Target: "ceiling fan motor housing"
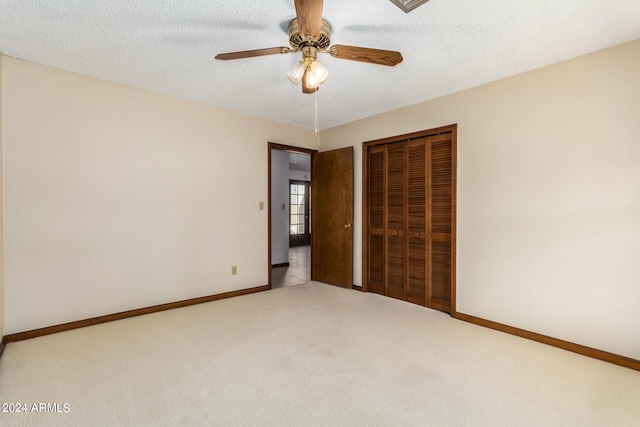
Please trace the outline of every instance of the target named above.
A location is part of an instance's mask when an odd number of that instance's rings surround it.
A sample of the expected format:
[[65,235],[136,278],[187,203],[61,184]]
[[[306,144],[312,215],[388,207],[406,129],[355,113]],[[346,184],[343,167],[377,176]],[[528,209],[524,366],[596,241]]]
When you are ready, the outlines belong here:
[[330,44],[330,39],[331,27],[327,21],[323,19],[319,36],[305,35],[301,34],[300,32],[297,18],[292,20],[288,27],[289,41],[293,49],[298,50],[302,50],[304,47],[311,46],[318,49],[326,50]]

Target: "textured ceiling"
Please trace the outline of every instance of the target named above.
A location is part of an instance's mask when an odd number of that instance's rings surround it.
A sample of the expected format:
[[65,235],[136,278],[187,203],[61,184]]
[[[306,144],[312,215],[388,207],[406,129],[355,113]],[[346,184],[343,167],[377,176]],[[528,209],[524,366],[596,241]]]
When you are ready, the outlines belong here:
[[[279,55],[220,62],[213,57],[218,53],[288,45],[286,26],[295,15],[294,0],[247,1],[223,0],[0,0],[0,51],[6,55],[82,74],[313,129],[315,95],[303,95],[299,86],[291,85],[286,76],[287,69],[301,58],[297,54]],[[324,0],[324,17],[333,27],[332,44],[345,44],[401,51],[405,60],[394,68],[320,56],[319,60],[329,71],[329,77],[317,94],[320,129],[326,129],[361,118],[441,96],[590,52],[640,38],[640,0],[432,0],[407,15],[388,0]]]

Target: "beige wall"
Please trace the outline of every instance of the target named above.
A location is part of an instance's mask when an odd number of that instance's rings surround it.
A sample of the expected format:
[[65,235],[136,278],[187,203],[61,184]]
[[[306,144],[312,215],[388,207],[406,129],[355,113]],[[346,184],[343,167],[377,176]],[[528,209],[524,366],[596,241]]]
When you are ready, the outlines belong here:
[[[321,133],[320,150],[353,145],[356,150],[356,218],[361,218],[361,142],[458,123],[457,311],[637,359],[640,359],[640,81],[640,40],[431,101],[375,116]],[[355,278],[361,285],[361,227],[356,228]],[[433,83],[425,75],[425,84]]]
[[[85,318],[184,299],[259,286],[267,284],[267,253],[268,141],[317,149],[316,140],[312,131],[218,109],[5,57],[3,72],[4,79],[5,229],[5,333],[13,333]],[[232,265],[238,265],[238,276],[230,276]],[[265,201],[265,210],[258,210],[259,201]]]
[[[266,284],[267,276],[267,211],[257,211],[258,202],[267,200],[267,141],[318,149],[312,132],[3,57],[0,67],[3,79],[1,132],[4,156],[5,334],[144,306]],[[321,132],[320,150],[353,145],[356,151],[356,222],[361,216],[361,142],[369,140],[458,123],[458,311],[627,356],[640,360],[640,205],[640,80],[640,40],[439,99],[408,107]],[[361,229],[356,227],[355,282],[361,285]],[[230,276],[230,265],[238,265],[239,276]]]
[[2,109],[3,101],[2,83],[3,67],[3,57],[0,53],[0,340],[4,334],[4,319],[5,315],[4,298],[4,242],[3,227],[4,223],[2,219],[2,215],[3,211],[2,207],[3,201],[3,185],[2,181],[3,173],[3,163],[2,159],[3,145],[3,107]]

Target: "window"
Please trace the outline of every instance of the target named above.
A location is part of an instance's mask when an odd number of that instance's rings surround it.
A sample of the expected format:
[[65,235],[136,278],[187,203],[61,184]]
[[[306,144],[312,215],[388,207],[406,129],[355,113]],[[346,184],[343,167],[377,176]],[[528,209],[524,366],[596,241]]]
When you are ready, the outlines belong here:
[[311,230],[310,223],[310,203],[311,191],[310,182],[304,181],[290,181],[290,218],[289,222],[290,228],[289,236],[290,246],[310,245],[310,234]]
[[306,202],[306,185],[302,184],[290,184],[290,195],[291,199],[290,206],[290,234],[296,235],[306,234],[305,218]]

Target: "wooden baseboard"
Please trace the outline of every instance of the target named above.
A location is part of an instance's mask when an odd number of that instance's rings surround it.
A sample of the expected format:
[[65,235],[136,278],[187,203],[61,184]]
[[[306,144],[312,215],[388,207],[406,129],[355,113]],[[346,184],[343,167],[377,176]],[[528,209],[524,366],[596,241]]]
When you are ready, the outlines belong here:
[[5,347],[6,343],[6,338],[4,335],[0,341],[0,357],[1,357]]
[[640,371],[640,361],[623,356],[562,340],[511,326],[461,313],[455,312],[453,315],[454,318],[485,327],[529,339],[583,355],[601,360],[621,366]]
[[289,267],[290,265],[290,263],[288,262],[284,263],[274,264],[273,263],[272,268],[285,267]]
[[266,285],[257,287],[207,296],[195,298],[137,309],[66,323],[32,330],[8,335],[4,337],[3,344],[24,340],[56,333],[80,328],[117,320],[158,312],[178,308],[219,300],[269,290],[270,285]]

